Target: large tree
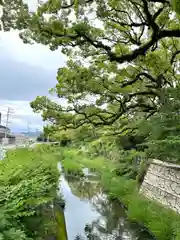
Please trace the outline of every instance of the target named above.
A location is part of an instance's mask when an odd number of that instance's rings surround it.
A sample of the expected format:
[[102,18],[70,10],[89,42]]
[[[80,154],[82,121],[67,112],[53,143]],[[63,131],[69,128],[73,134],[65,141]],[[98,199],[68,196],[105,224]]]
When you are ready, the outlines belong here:
[[29,11],[28,6],[23,0],[0,0],[0,30],[7,31],[9,31],[13,29],[17,29],[19,30],[26,29],[28,25],[28,21],[27,21],[31,15]]
[[39,6],[36,13],[32,14],[28,22],[28,27],[21,36],[27,41],[35,41],[47,45],[53,50],[57,49],[61,46],[61,50],[68,58],[66,66],[58,70],[57,79],[58,82],[54,90],[58,97],[67,99],[68,103],[67,107],[56,104],[42,97],[38,97],[31,105],[35,111],[43,111],[44,120],[49,120],[54,124],[66,128],[77,128],[84,125],[92,124],[97,127],[100,126],[115,126],[119,128],[130,123],[137,125],[134,121],[142,117],[147,118],[157,112],[163,100],[166,89],[178,86],[179,82],[179,63],[180,43],[179,39],[180,35],[180,27],[179,16],[174,10],[178,11],[178,6],[175,1],[161,0],[112,0],[106,1],[102,0],[62,1],[49,0]]

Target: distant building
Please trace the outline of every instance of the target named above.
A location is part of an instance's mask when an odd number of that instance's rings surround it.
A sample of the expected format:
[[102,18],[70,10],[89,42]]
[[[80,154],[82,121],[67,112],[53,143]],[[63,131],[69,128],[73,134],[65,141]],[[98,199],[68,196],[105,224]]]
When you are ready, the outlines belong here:
[[5,144],[14,144],[15,142],[15,136],[12,134],[10,129],[8,128],[7,128],[1,124],[1,112],[0,115],[0,144],[4,143]]
[[28,136],[23,135],[25,134],[16,134],[15,137],[15,141],[17,145],[23,144],[27,143],[29,139]]

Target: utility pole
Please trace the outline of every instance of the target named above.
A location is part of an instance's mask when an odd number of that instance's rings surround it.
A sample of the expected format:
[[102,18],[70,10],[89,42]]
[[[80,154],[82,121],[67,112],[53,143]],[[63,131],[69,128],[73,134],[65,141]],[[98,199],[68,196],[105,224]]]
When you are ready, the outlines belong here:
[[7,139],[8,125],[8,124],[12,122],[9,121],[10,116],[13,112],[13,109],[9,107],[8,107],[6,120],[6,124],[5,128],[6,126],[5,133],[5,139]]

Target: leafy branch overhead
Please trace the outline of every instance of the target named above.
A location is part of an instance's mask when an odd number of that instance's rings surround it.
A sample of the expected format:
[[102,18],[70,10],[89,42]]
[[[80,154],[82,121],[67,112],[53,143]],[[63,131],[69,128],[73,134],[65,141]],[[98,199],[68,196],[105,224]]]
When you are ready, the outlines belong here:
[[120,119],[125,117],[130,119],[138,113],[147,118],[157,112],[163,99],[166,89],[179,85],[179,62],[180,44],[179,40],[180,34],[180,27],[177,3],[165,0],[135,0],[87,1],[51,1],[39,5],[36,13],[30,14],[28,21],[28,28],[21,33],[22,38],[26,42],[36,42],[48,45],[53,51],[60,47],[62,51],[68,58],[66,66],[58,70],[57,79],[57,84],[54,90],[59,98],[65,98],[67,101],[66,107],[57,105],[52,107],[53,103],[49,102],[50,105],[43,106],[43,99],[38,98],[32,104],[33,110],[44,110],[43,117],[66,128],[76,128],[85,124],[92,124],[96,126],[104,125],[109,126],[116,123]]
[[[169,20],[169,19],[173,12],[173,7],[169,1],[149,0],[129,1],[125,0],[121,1],[114,0],[110,1],[88,1],[82,1],[76,6],[79,1],[74,1],[69,7],[65,2],[61,4],[62,1],[54,1],[50,0],[40,6],[33,19],[35,24],[31,27],[35,34],[33,35],[35,39],[43,43],[50,44],[52,48],[56,48],[59,46],[79,46],[82,54],[89,55],[89,53],[86,49],[91,50],[90,55],[93,50],[98,54],[105,54],[108,60],[120,63],[133,61],[139,56],[146,54],[147,51],[156,48],[161,39],[172,37],[180,37],[180,32],[179,25],[176,19]],[[51,14],[49,21],[46,21],[44,14]],[[75,18],[72,13],[77,13]],[[132,51],[132,47],[137,48]],[[119,52],[115,50],[119,47]]]

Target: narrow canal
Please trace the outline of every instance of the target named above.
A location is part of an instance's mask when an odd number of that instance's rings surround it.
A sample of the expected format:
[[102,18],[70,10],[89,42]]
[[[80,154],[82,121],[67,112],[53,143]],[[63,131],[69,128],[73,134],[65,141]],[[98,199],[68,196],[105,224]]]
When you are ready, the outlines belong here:
[[64,197],[66,205],[64,211],[68,240],[135,240],[150,240],[154,239],[147,231],[138,225],[129,221],[126,216],[125,209],[117,202],[108,200],[107,196],[103,192],[98,182],[92,176],[84,178],[66,177],[61,173],[60,184],[60,190]]

